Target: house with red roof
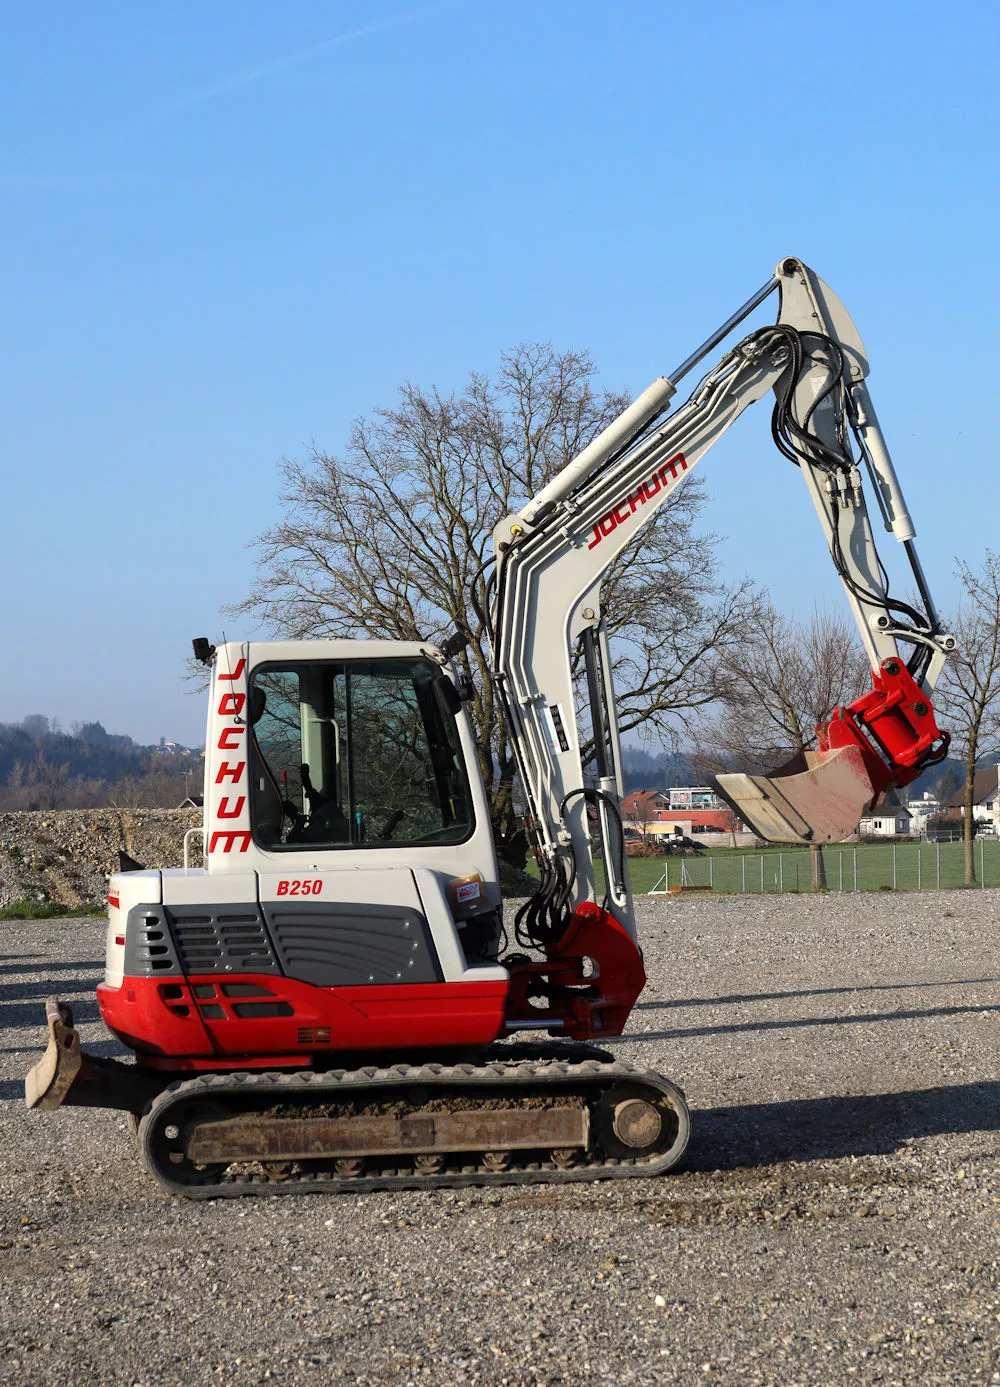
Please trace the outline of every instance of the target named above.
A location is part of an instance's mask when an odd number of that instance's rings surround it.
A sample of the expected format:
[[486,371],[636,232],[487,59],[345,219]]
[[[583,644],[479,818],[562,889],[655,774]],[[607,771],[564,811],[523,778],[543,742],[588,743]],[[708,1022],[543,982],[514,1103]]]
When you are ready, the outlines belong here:
[[731,808],[709,787],[673,787],[662,791],[644,790],[632,792],[621,801],[622,816],[625,826],[646,836],[676,835],[677,831],[687,836],[743,832],[745,826]]

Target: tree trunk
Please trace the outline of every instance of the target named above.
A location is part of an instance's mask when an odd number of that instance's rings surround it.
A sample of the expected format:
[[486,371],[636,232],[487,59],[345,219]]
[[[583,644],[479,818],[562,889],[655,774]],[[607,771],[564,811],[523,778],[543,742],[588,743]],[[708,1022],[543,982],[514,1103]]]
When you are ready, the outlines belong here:
[[827,890],[827,882],[825,864],[821,844],[810,844],[810,852],[812,883],[812,891]]
[[963,826],[965,886],[974,886],[976,882],[974,854],[974,833],[975,827],[973,807],[974,798],[975,755],[967,760],[966,769],[965,802]]
[[523,869],[527,860],[528,844],[523,824],[514,810],[513,797],[513,782],[516,771],[516,763],[510,757],[501,768],[492,796],[491,812],[494,840],[498,855],[511,865]]

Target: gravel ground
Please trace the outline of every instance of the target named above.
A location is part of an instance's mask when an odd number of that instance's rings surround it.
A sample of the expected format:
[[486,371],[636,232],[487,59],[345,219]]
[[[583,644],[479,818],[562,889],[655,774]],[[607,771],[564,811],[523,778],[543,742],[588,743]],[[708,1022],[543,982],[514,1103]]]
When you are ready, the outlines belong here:
[[88,1047],[114,1054],[91,997],[102,966],[102,924],[76,920],[0,925],[0,1382],[26,1384],[371,1384],[794,1384],[1000,1382],[1000,1090],[995,1063],[1000,995],[1000,892],[809,898],[677,898],[639,901],[650,984],[617,1051],[680,1082],[694,1111],[695,1134],[683,1169],[658,1181],[522,1190],[183,1203],[166,1197],[139,1169],[118,1115],[102,1112],[26,1113],[19,1081],[40,1047],[46,994],[72,1000]]

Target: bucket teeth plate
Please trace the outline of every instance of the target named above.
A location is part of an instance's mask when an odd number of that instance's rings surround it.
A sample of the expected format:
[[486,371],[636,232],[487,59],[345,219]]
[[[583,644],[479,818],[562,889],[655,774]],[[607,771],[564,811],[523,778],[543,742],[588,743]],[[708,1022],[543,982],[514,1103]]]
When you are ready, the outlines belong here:
[[728,772],[715,778],[720,793],[758,836],[770,842],[793,844],[818,844],[842,841],[856,831],[860,818],[876,795],[860,749],[851,746],[825,752],[808,751],[767,776]]
[[76,1078],[82,1063],[79,1036],[73,1027],[71,1010],[53,997],[46,1002],[48,1040],[45,1053],[25,1077],[25,1099],[27,1107],[49,1110],[59,1107]]

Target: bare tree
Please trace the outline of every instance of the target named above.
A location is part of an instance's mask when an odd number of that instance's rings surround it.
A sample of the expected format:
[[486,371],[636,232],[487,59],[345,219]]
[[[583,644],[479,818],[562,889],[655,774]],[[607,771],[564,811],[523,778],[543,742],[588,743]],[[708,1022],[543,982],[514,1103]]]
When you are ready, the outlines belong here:
[[110,793],[109,802],[112,807],[120,811],[128,811],[149,807],[148,789],[144,777],[133,775],[122,775],[116,782]]
[[10,774],[5,790],[5,802],[12,808],[35,810],[53,810],[62,806],[72,784],[68,764],[57,765],[48,761],[44,754],[39,753],[33,762],[28,763],[16,762]]
[[723,820],[724,830],[730,834],[731,838],[731,845],[734,849],[737,845],[736,837],[738,820],[737,816],[732,810],[724,811]]
[[657,817],[650,798],[637,796],[633,802],[633,811],[630,819],[639,829],[644,841],[647,836],[649,825],[655,821]]
[[[827,720],[835,707],[855,698],[870,684],[870,665],[852,625],[847,620],[817,609],[806,626],[780,613],[769,600],[761,613],[760,625],[748,636],[739,660],[729,671],[729,678],[721,699],[722,710],[707,727],[700,741],[712,765],[757,771],[773,769],[790,757],[816,747],[816,725]],[[827,884],[820,846],[811,844],[812,889],[822,889]]]
[[952,733],[953,748],[965,762],[966,773],[963,835],[965,846],[965,884],[976,884],[973,844],[975,827],[973,814],[975,769],[980,758],[1000,752],[1000,556],[988,550],[982,565],[977,571],[960,559],[956,566],[963,590],[951,630],[956,640],[956,649],[949,659],[933,699],[940,724]]
[[[532,496],[626,405],[627,397],[594,388],[595,369],[588,355],[537,344],[521,346],[503,356],[495,379],[474,373],[462,395],[446,397],[408,383],[395,406],[355,422],[343,459],[313,449],[305,463],[283,462],[285,517],[260,538],[260,576],[246,601],[236,608],[288,637],[438,640],[457,628],[470,638],[461,658],[476,690],[471,707],[480,763],[501,842],[514,832],[512,752],[495,703],[482,618],[488,606],[485,576],[493,524]],[[726,654],[734,650],[755,602],[749,582],[726,588],[714,575],[714,537],[694,530],[705,499],[696,481],[674,493],[653,525],[624,552],[608,578],[606,601],[624,732],[644,725],[667,737],[717,696]]]

